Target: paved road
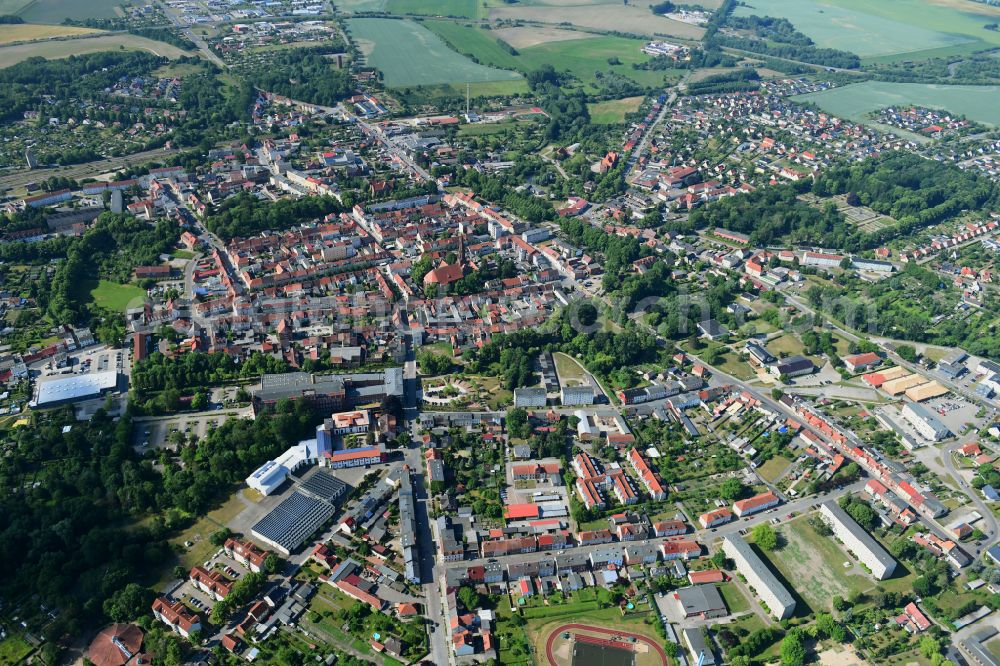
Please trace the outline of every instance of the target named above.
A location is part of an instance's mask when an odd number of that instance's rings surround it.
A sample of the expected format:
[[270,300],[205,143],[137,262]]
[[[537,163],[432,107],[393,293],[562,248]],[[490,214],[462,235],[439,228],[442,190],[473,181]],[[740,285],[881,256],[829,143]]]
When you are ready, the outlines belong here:
[[194,32],[192,28],[182,23],[179,16],[172,8],[161,2],[160,7],[164,14],[168,17],[175,27],[179,29],[185,37],[194,43],[198,48],[202,56],[223,70],[228,69],[228,65],[216,54],[212,51],[205,40],[199,35]]
[[[971,500],[983,518],[984,528],[980,528],[987,536],[982,546],[968,545],[974,556],[978,557],[987,550],[997,540],[998,532],[998,522],[993,512],[985,503],[977,490],[973,488],[967,483],[955,464],[953,452],[969,441],[954,446],[941,452],[944,465],[959,486],[959,490],[969,496]],[[968,440],[974,442],[975,438]]]
[[672,107],[676,100],[680,91],[686,84],[692,72],[688,71],[670,92],[659,113],[653,122],[646,129],[638,144],[633,149],[628,159],[623,178],[627,179],[629,175],[641,156],[654,130],[664,119],[668,111]]

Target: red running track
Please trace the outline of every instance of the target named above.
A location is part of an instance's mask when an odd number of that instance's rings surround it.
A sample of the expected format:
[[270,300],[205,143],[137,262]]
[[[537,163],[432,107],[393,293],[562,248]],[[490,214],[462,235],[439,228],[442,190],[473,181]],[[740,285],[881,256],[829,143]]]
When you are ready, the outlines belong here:
[[588,625],[574,623],[560,626],[551,632],[546,642],[546,656],[549,666],[559,666],[553,656],[553,644],[557,637],[563,633],[574,630],[582,630],[610,636],[622,636],[635,639],[649,646],[658,654],[662,666],[667,666],[668,662],[665,650],[653,640],[641,635],[619,630],[610,630]]

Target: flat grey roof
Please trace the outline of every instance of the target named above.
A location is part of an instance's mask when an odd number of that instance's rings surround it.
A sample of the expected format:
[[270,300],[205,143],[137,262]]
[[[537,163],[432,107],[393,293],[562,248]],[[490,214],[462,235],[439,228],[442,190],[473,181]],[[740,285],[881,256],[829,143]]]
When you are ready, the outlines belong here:
[[[789,591],[771,571],[746,541],[740,535],[728,535],[723,538],[744,558],[760,580],[777,599],[781,603],[787,606],[795,606],[795,600]],[[777,609],[771,609],[773,613]]]
[[37,383],[37,392],[36,405],[41,406],[57,402],[81,399],[99,395],[102,391],[114,389],[118,382],[118,373],[113,370],[106,371],[39,379]]
[[823,503],[823,507],[865,547],[868,552],[876,558],[879,562],[887,567],[894,567],[897,561],[863,528],[845,511],[834,500],[829,500]]

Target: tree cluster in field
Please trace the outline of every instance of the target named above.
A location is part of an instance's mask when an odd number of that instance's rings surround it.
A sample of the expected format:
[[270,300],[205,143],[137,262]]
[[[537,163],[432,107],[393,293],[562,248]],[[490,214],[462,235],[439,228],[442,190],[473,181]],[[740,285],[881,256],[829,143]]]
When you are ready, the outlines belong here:
[[0,70],[0,122],[9,122],[21,119],[23,112],[30,110],[41,110],[44,104],[43,97],[50,96],[62,102],[75,98],[90,98],[94,93],[111,87],[123,77],[139,75],[151,71],[166,61],[162,58],[143,51],[105,52],[74,56],[65,59],[47,60],[41,57],[33,57]]
[[102,325],[109,325],[107,342],[118,342],[124,335],[124,325],[120,314],[108,315],[95,310],[96,306],[89,305],[88,285],[93,285],[100,277],[120,282],[128,282],[135,266],[159,263],[159,254],[168,253],[177,241],[179,231],[175,224],[163,219],[152,227],[130,215],[103,213],[83,235],[60,247],[65,251],[66,259],[59,264],[48,290],[39,295],[39,305],[45,307],[52,321],[63,323],[91,324],[100,331]]
[[[835,49],[816,47],[810,38],[797,30],[786,19],[764,16],[735,16],[733,12],[738,4],[737,0],[726,0],[714,14],[707,25],[702,44],[708,50],[728,48],[746,51],[760,55],[797,61],[827,67],[843,69],[858,69],[861,64],[860,58],[855,54]],[[723,27],[742,31],[744,36],[722,33]]]
[[[749,234],[751,245],[763,246],[780,243],[840,248],[851,253],[877,247],[892,239],[957,216],[962,210],[988,208],[998,203],[998,187],[985,178],[952,166],[906,154],[893,153],[886,157],[830,169],[813,179],[806,178],[794,183],[759,189],[743,196],[722,199],[693,210],[686,223],[672,223],[667,226],[676,231],[709,228],[721,228]],[[820,197],[854,194],[861,204],[895,219],[897,223],[866,233],[848,222],[831,200],[819,209],[797,199],[798,195],[810,191]]]
[[349,72],[332,67],[329,60],[325,55],[336,51],[331,46],[318,48],[301,48],[282,51],[262,62],[249,67],[244,73],[248,81],[253,85],[263,90],[304,102],[326,106],[334,106],[352,93],[352,87]]
[[632,69],[658,71],[676,69],[693,69],[724,67],[731,67],[736,65],[740,59],[717,50],[691,49],[688,58],[674,58],[664,55],[655,56],[643,62],[633,64]]
[[737,70],[713,75],[694,83],[689,83],[686,91],[688,95],[721,94],[756,90],[760,88],[760,76],[754,68],[742,68]]

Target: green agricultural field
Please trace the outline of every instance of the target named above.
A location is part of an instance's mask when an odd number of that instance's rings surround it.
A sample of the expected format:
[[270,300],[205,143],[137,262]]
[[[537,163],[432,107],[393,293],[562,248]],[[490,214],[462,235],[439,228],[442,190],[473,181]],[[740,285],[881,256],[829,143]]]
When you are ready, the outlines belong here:
[[563,27],[579,27],[601,31],[648,36],[664,36],[690,40],[700,40],[704,33],[704,28],[650,13],[650,0],[627,2],[619,0],[605,0],[601,2],[586,0],[546,0],[542,2],[530,0],[526,2],[493,2],[489,10],[489,18],[495,21],[524,21]]
[[123,312],[134,301],[142,301],[146,296],[146,291],[136,286],[119,284],[101,279],[98,285],[91,290],[90,294],[95,303],[99,306],[110,310]]
[[32,0],[0,0],[0,15],[16,15],[26,7]]
[[614,124],[623,122],[626,114],[637,111],[641,103],[644,98],[641,96],[616,100],[612,100],[590,104],[587,106],[593,123],[600,124]]
[[475,0],[335,0],[334,4],[339,10],[353,13],[372,12],[382,12],[401,15],[408,14],[416,15],[478,18],[481,4]]
[[[497,39],[491,32],[474,26],[442,21],[426,21],[424,25],[439,36],[460,53],[474,57],[481,63],[501,68],[514,69],[526,73],[537,69],[545,64],[551,64],[557,71],[568,71],[592,90],[599,89],[595,71],[613,72],[629,78],[643,86],[659,87],[679,79],[680,75],[677,71],[649,71],[632,69],[632,64],[648,61],[650,57],[641,52],[644,40],[603,36],[578,39],[553,41],[519,49],[516,56],[497,44]],[[615,57],[621,64],[611,65],[607,61]]]
[[425,85],[460,84],[464,87],[465,82],[518,82],[523,79],[519,73],[497,69],[476,63],[450,49],[438,36],[414,21],[376,18],[360,18],[347,20],[348,28],[367,57],[368,64],[377,68],[383,73],[385,84],[389,87],[405,87]]
[[1000,126],[1000,86],[970,86],[879,82],[869,81],[792,98],[798,101],[813,103],[831,114],[863,122],[869,112],[892,105],[916,105],[947,110],[952,113],[963,115],[972,120],[995,127]]
[[748,0],[746,4],[737,8],[737,15],[766,15],[786,18],[821,47],[834,48],[852,52],[866,58],[896,59],[903,54],[909,59],[969,51],[1000,45],[1000,34],[983,27],[1000,19],[1000,9],[967,0],[881,0],[877,3],[865,0]]
[[[798,29],[813,39],[819,46],[853,52],[862,57],[893,55],[913,51],[916,44],[922,50],[949,47],[973,41],[970,37],[951,34],[904,22],[901,13],[892,18],[877,15],[866,10],[872,3],[865,3],[865,10],[852,3],[841,0],[798,0],[791,2],[784,0],[749,0],[735,10],[737,15],[763,15],[787,18]],[[898,0],[887,4],[903,4]]]
[[28,3],[20,3],[25,6],[17,13],[28,22],[39,23],[60,23],[67,18],[81,20],[91,18],[110,18],[117,15],[117,9],[122,0],[34,0]]

